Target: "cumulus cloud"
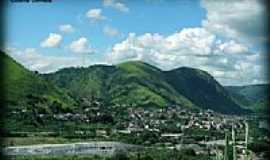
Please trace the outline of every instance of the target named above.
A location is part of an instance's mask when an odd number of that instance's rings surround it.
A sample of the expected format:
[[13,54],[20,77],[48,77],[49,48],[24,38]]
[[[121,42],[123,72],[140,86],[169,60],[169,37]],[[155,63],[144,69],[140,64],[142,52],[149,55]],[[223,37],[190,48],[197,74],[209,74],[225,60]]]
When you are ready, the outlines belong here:
[[104,20],[107,18],[103,15],[102,14],[102,10],[100,9],[91,9],[86,13],[86,17],[90,19],[95,21],[96,20]]
[[202,26],[213,33],[230,38],[232,38],[242,42],[252,43],[257,42],[261,42],[266,39],[265,35],[266,27],[265,17],[266,13],[265,8],[261,1],[257,0],[222,0],[218,1],[214,0],[202,0],[202,5],[207,11],[206,19],[202,21]]
[[74,32],[74,29],[72,25],[68,24],[63,24],[65,25],[60,25],[59,28],[60,31],[64,33],[70,33]]
[[[37,49],[33,48],[17,49],[19,48],[7,48],[6,51],[10,56],[23,65],[27,68],[34,71],[38,71],[42,73],[45,73],[54,72],[61,68],[72,67],[87,66],[95,64],[105,64],[105,62],[98,61],[91,59],[87,58],[83,60],[81,57],[75,56],[71,57],[63,56],[50,56],[40,53]],[[86,62],[82,64],[82,61]]]
[[114,0],[103,0],[103,5],[106,7],[111,7],[122,12],[129,12],[129,9],[124,3],[118,2]]
[[228,42],[223,43],[218,46],[220,50],[226,53],[233,54],[239,54],[248,52],[248,50],[247,46],[246,46],[242,44],[234,42],[236,41],[231,40]]
[[110,37],[114,37],[118,35],[119,35],[119,31],[117,29],[110,26],[104,26],[103,29],[103,33],[108,36]]
[[68,47],[72,52],[82,54],[93,53],[93,50],[90,45],[87,39],[88,38],[82,37],[80,37],[80,38],[72,42],[71,43]]
[[[186,28],[181,31],[165,37],[157,33],[152,34],[148,33],[138,36],[134,33],[130,33],[126,39],[120,43],[115,44],[112,49],[112,51],[109,55],[109,59],[113,61],[120,61],[129,59],[144,60],[150,60],[153,58],[155,62],[162,66],[167,66],[167,60],[175,60],[179,59],[179,61],[186,59],[189,56],[202,56],[201,58],[197,58],[204,62],[203,56],[210,56],[212,55],[211,51],[211,47],[216,37],[202,28]],[[179,64],[175,63],[174,65],[176,68]]]
[[238,60],[234,66],[236,70],[237,74],[238,73],[236,77],[238,77],[240,78],[242,83],[253,83],[257,81],[266,82],[267,82],[266,71],[266,70],[265,66],[260,64],[256,64],[242,60]]
[[267,63],[269,56],[268,58],[267,54],[260,52],[256,52],[255,54],[247,55],[245,60],[252,63]]
[[[266,24],[264,19],[265,9],[259,0],[222,0],[218,1],[214,0],[202,0],[202,7],[206,9],[206,17],[202,22],[202,27],[192,28],[186,28],[166,36],[158,33],[145,33],[141,35],[137,35],[134,33],[129,33],[126,39],[113,45],[109,50],[105,62],[113,64],[131,60],[141,60],[156,66],[164,70],[168,70],[183,66],[198,68],[207,71],[220,81],[224,85],[228,85],[258,83],[266,82],[265,65],[263,61],[267,54],[263,51],[257,51],[256,48],[262,46],[261,44],[256,47],[257,43],[264,43],[267,39],[264,32]],[[18,59],[33,69],[46,72],[60,67],[80,65],[82,60],[72,57],[49,57],[39,53],[34,49],[29,48],[22,51],[16,51],[14,55]],[[86,37],[81,37],[71,43],[67,48],[74,53],[94,53]],[[61,34],[51,33],[41,44],[42,47],[54,47],[60,45],[62,38]],[[125,4],[115,0],[103,0],[103,7],[109,7],[127,13],[129,9]],[[91,9],[86,13],[86,17],[93,21],[103,20],[107,19],[100,8]],[[104,26],[102,32],[111,38],[120,34],[118,30],[110,26]],[[67,24],[58,27],[60,31],[66,33],[72,32],[75,29]]]
[[41,47],[49,48],[54,47],[60,46],[59,45],[62,40],[62,36],[59,34],[54,33],[50,33],[48,37],[43,41],[42,41],[40,45],[41,45]]
[[60,68],[66,66],[79,64],[79,61],[75,60],[74,58],[68,57],[67,57],[45,56],[45,55],[38,53],[38,51],[34,48],[29,48],[23,49],[11,48],[13,49],[9,49],[7,53],[16,60],[27,68],[31,70],[36,70],[40,72],[46,73],[47,72],[55,71]]
[[[263,74],[263,66],[259,63],[255,63],[256,55],[257,54],[252,51],[244,44],[231,40],[220,40],[212,33],[203,28],[185,28],[180,31],[167,36],[156,33],[153,34],[147,33],[138,36],[134,33],[129,33],[126,39],[119,43],[116,43],[111,49],[108,54],[107,61],[113,64],[131,60],[141,60],[156,66],[164,70],[170,70],[178,67],[185,66],[203,69],[215,76],[218,80],[224,84],[233,84],[231,83],[239,84],[240,82],[251,83],[255,78],[261,80],[264,78],[259,76],[260,73]],[[239,76],[241,72],[242,77],[251,77],[246,79],[242,79]]]
[[179,32],[167,37],[166,40],[168,42],[167,49],[174,50],[180,50],[178,49],[185,50],[188,54],[188,52],[193,54],[202,55],[207,55],[211,54],[211,45],[215,39],[215,35],[212,34],[202,28],[185,28],[180,32]]

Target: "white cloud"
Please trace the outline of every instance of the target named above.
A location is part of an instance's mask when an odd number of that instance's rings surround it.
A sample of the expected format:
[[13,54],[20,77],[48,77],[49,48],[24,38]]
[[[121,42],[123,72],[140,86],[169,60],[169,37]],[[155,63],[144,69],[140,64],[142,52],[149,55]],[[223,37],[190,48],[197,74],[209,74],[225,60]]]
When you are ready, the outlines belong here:
[[[112,51],[109,55],[109,60],[117,62],[128,60],[126,59],[145,60],[154,63],[160,66],[171,69],[170,65],[167,64],[168,60],[172,60],[176,63],[172,64],[173,67],[178,67],[181,63],[185,63],[189,61],[188,57],[193,56],[211,56],[211,46],[215,40],[215,36],[202,28],[188,28],[181,31],[165,37],[157,33],[151,34],[152,33],[147,33],[140,36],[136,36],[136,34],[132,33],[129,34],[127,39],[121,42],[114,45]],[[198,58],[202,62],[206,60],[203,58]]]
[[60,31],[64,33],[69,33],[74,32],[74,29],[72,25],[68,24],[63,24],[65,25],[60,25],[59,28]]
[[216,70],[214,70],[212,74],[214,77],[224,77],[225,73],[224,71]]
[[103,15],[102,14],[102,10],[100,9],[91,9],[86,13],[86,17],[90,18],[92,20],[104,20],[107,18]]
[[106,7],[111,7],[122,12],[129,12],[129,9],[124,3],[118,2],[114,0],[103,0],[103,5]]
[[[130,60],[141,60],[166,70],[174,69],[181,66],[185,66],[203,69],[215,76],[218,80],[224,84],[232,84],[261,82],[266,80],[263,76],[264,68],[263,59],[266,59],[264,51],[260,52],[254,51],[254,46],[259,47],[255,44],[267,40],[264,31],[266,25],[264,19],[265,9],[259,0],[221,0],[217,2],[216,0],[202,0],[202,6],[207,10],[206,18],[202,22],[202,27],[192,28],[185,28],[179,31],[166,36],[158,33],[147,33],[140,35],[131,32],[126,39],[121,42],[114,44],[109,51],[106,61],[110,63],[117,63]],[[62,63],[64,67],[67,63],[80,65],[80,60],[71,58],[47,57],[39,53],[34,49],[26,49],[22,51],[16,51],[18,59],[22,60],[33,68],[45,71],[51,70],[53,68],[59,68],[60,64],[56,64],[51,60]],[[68,49],[75,53],[92,53],[93,50],[88,41],[84,36],[70,43]],[[59,45],[62,40],[62,36],[55,33],[50,33],[48,37],[41,43],[41,47],[54,47]],[[113,8],[123,12],[128,12],[129,8],[124,3],[114,0],[103,0],[103,6]],[[103,20],[107,19],[103,14],[101,9],[95,8],[88,11],[85,15],[92,21]],[[103,27],[103,33],[109,36],[113,37],[120,34],[118,30],[110,26]],[[61,32],[68,33],[75,30],[69,23],[58,27]],[[41,61],[42,57],[46,61]]]
[[254,62],[260,61],[261,63],[263,60],[263,58],[266,58],[262,56],[262,53],[255,53],[257,54],[249,55],[246,57],[247,61]]
[[59,34],[54,33],[50,33],[48,37],[42,42],[41,43],[41,47],[52,48],[50,47],[55,47],[59,46],[59,45],[62,40],[62,36]]
[[255,79],[257,81],[262,81],[266,82],[267,81],[266,72],[266,67],[264,65],[260,64],[256,64],[242,60],[240,60],[236,62],[235,66],[234,66],[238,74],[237,77],[240,77],[243,84],[244,83],[253,83]]
[[[159,66],[163,66],[170,69],[167,65],[168,60],[172,60],[175,61],[174,67],[178,67],[182,63],[188,62],[188,57],[193,56],[211,56],[211,47],[216,37],[202,28],[189,28],[165,37],[159,34],[155,33],[156,34],[147,33],[141,36],[137,36],[133,33],[129,34],[127,39],[121,42],[114,45],[112,51],[109,55],[109,59],[113,62],[117,62],[124,61],[128,59],[131,59],[151,61],[153,63],[158,63]],[[205,61],[204,58],[199,58],[201,62]]]
[[103,33],[106,35],[111,37],[115,37],[115,36],[119,35],[119,31],[117,29],[110,26],[104,26],[103,29]]
[[[263,78],[258,76],[263,72],[261,68],[262,64],[257,63],[257,61],[251,61],[256,58],[254,57],[256,54],[243,44],[232,40],[226,41],[222,41],[216,38],[216,36],[203,28],[185,28],[180,31],[167,36],[156,33],[153,34],[147,33],[138,36],[134,33],[129,33],[128,37],[121,42],[114,45],[109,52],[107,58],[108,62],[113,64],[131,60],[141,60],[156,66],[164,70],[169,70],[183,66],[198,68],[205,70],[216,77],[221,82],[224,84],[232,84],[249,83],[256,78],[262,80]],[[252,77],[245,79],[240,77]],[[248,72],[244,70],[253,70]]]
[[233,38],[239,41],[249,43],[260,42],[266,39],[265,34],[266,28],[265,13],[265,8],[261,1],[257,0],[218,0],[220,1],[212,0],[202,0],[202,5],[207,11],[206,19],[202,21],[203,27],[215,34],[220,35],[226,37]]
[[93,53],[93,50],[90,45],[87,39],[88,38],[82,37],[80,37],[80,38],[70,43],[72,44],[69,45],[69,48],[72,52],[77,53],[81,53],[79,54],[83,53],[84,54],[89,53]]
[[211,46],[215,39],[215,35],[214,35],[202,28],[185,28],[180,32],[176,33],[166,38],[166,39],[168,43],[168,49],[174,50],[178,50],[180,49],[193,54],[202,55],[209,55],[211,50]]
[[240,54],[247,53],[248,51],[248,47],[242,44],[238,43],[237,44],[234,40],[230,40],[230,41],[222,43],[218,45],[219,50],[225,53],[232,54]]
[[[71,67],[87,66],[95,64],[107,64],[104,62],[98,61],[86,57],[85,56],[83,60],[82,57],[78,56],[72,56],[74,57],[66,56],[51,56],[45,55],[39,52],[37,49],[33,48],[20,49],[14,48],[10,48],[6,49],[6,51],[10,56],[23,65],[27,68],[34,71],[35,70],[44,73],[54,72],[62,68]],[[81,62],[85,61],[84,62],[84,63]]]

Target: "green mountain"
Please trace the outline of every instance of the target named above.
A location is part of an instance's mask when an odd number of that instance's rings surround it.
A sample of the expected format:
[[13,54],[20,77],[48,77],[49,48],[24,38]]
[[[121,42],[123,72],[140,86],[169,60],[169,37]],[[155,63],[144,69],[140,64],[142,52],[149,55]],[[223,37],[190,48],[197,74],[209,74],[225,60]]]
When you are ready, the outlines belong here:
[[177,69],[166,72],[165,73],[168,81],[180,94],[185,96],[195,104],[200,107],[206,109],[210,109],[221,112],[226,113],[239,113],[243,111],[233,100],[230,94],[225,90],[223,86],[218,83],[211,75],[204,71],[191,68],[183,67]]
[[164,107],[171,104],[185,107],[194,108],[212,109],[218,112],[227,113],[242,113],[244,112],[223,87],[208,73],[197,69],[188,68],[184,67],[169,71],[163,71],[155,67],[145,63],[137,61],[128,62],[113,66],[100,65],[96,65],[85,68],[77,68],[73,67],[69,68],[65,68],[53,73],[47,74],[41,74],[27,70],[21,65],[5,54],[1,53],[1,58],[5,67],[4,74],[4,88],[6,95],[6,102],[11,109],[29,109],[36,113],[63,111],[72,111],[77,110],[85,100],[90,102],[93,98],[97,99],[107,105],[134,106],[139,106],[146,107],[150,106],[157,107]]
[[186,107],[210,109],[224,113],[237,113],[246,112],[236,104],[228,93],[212,76],[205,72],[197,69],[185,68],[185,67],[170,71],[163,71],[155,67],[145,63],[137,61],[132,61],[113,66],[96,65],[85,68],[67,68],[57,71],[57,72],[44,75],[45,78],[55,84],[62,89],[71,91],[72,95],[85,99],[90,98],[94,95],[98,98],[109,104],[129,105],[136,106],[148,106],[163,107],[169,104],[175,104]]
[[87,68],[67,68],[51,74],[44,75],[45,78],[63,89],[68,90],[75,96],[80,99],[90,99],[93,95],[97,98],[108,104],[112,105],[116,104],[123,105],[146,106],[153,106],[162,107],[169,103],[177,104],[189,107],[194,107],[193,103],[181,95],[167,83],[161,70],[147,64],[140,62],[127,62],[129,63],[124,63],[114,66],[95,65]]
[[257,85],[236,86],[227,86],[225,87],[229,92],[237,94],[245,97],[246,99],[250,101],[255,102],[261,99],[266,98],[267,94],[267,90],[269,86],[270,88],[269,84],[259,84]]
[[236,103],[237,103],[243,107],[244,108],[250,109],[257,112],[265,112],[269,104],[269,101],[268,90],[270,86],[269,84],[257,84],[259,85],[255,85],[237,86],[227,86],[225,87],[228,92],[232,95]]
[[[46,81],[36,72],[32,72],[26,69],[20,64],[4,53],[2,51],[0,54],[4,69],[2,74],[3,78],[4,76],[3,83],[5,94],[5,102],[8,106],[8,109],[27,109],[27,106],[35,107],[35,109],[41,109],[45,112],[50,110],[49,106],[53,107],[56,103],[59,109],[63,109],[64,110],[69,108],[75,106],[76,102],[65,92],[60,89],[54,85]],[[39,103],[35,103],[36,100]]]

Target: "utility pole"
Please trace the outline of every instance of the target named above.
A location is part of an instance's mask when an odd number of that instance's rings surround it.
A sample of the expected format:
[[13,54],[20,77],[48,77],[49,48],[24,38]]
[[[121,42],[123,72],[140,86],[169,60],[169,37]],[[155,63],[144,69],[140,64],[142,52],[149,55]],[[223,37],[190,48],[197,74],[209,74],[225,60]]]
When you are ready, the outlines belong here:
[[234,126],[232,126],[232,140],[233,154],[233,160],[237,160],[236,146],[236,140]]
[[248,146],[249,132],[249,127],[248,122],[245,122],[245,155],[246,153],[245,157],[247,157],[244,159],[249,160],[250,158],[249,155],[250,157],[248,150]]
[[229,140],[227,132],[225,132],[225,143],[224,156],[224,160],[229,160],[229,156],[228,152],[229,150]]
[[247,150],[248,149],[248,145],[249,133],[249,126],[247,122],[245,122],[245,149]]

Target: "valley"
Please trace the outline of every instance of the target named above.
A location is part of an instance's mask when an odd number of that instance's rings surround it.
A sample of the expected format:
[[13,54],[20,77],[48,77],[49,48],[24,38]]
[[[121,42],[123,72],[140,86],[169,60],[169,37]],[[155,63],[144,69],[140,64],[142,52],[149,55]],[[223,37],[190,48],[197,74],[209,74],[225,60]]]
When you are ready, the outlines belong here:
[[[248,156],[263,156],[268,155],[266,142],[270,141],[268,136],[269,132],[265,127],[258,127],[260,123],[268,118],[265,109],[256,108],[267,108],[267,97],[264,92],[269,85],[261,85],[263,89],[257,89],[256,96],[253,100],[254,95],[245,94],[252,91],[242,91],[236,87],[224,87],[220,84],[208,73],[198,69],[183,67],[169,71],[165,71],[140,61],[125,62],[114,66],[98,65],[76,68],[75,67],[62,69],[54,73],[42,74],[28,70],[4,53],[0,53],[6,67],[4,89],[7,93],[5,101],[6,105],[5,121],[1,123],[5,126],[3,147],[12,147],[48,144],[61,144],[103,142],[114,142],[139,146],[145,149],[127,152],[126,158],[138,160],[138,156],[146,157],[153,152],[160,151],[159,157],[173,155],[177,155],[180,159],[186,157],[197,159],[206,159],[224,155],[225,148],[230,148],[234,145],[238,145],[237,156],[247,156],[246,151],[248,151]],[[260,151],[255,150],[259,146],[265,147]],[[236,135],[231,137],[232,127]],[[227,152],[232,157],[232,150]],[[232,141],[236,137],[236,144]],[[19,159],[24,157],[14,156]]]

